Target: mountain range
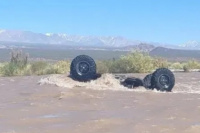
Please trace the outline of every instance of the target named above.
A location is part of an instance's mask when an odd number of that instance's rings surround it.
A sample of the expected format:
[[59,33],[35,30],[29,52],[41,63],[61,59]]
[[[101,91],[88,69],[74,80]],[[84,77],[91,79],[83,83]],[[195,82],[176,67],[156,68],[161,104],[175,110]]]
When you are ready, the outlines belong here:
[[122,50],[126,50],[128,51],[132,50],[147,51],[147,52],[152,50],[158,46],[162,46],[167,48],[182,49],[200,49],[200,42],[194,41],[190,41],[184,44],[178,45],[169,45],[158,43],[150,43],[142,41],[133,40],[127,39],[123,37],[117,36],[116,37],[112,36],[103,37],[95,36],[91,36],[71,35],[66,34],[46,33],[47,34],[39,33],[35,33],[30,31],[10,30],[0,30],[0,48],[4,48],[17,46],[26,47],[31,47],[37,44],[37,46],[46,46],[44,47],[52,46],[56,47],[57,46],[73,47],[84,48],[96,48],[107,49]]
[[189,41],[181,45],[179,45],[179,47],[185,49],[189,49],[193,50],[200,49],[200,42],[193,40],[194,41]]
[[72,35],[64,34],[48,33],[44,34],[40,33],[36,33],[28,31],[24,31],[8,30],[0,30],[0,41],[7,42],[15,42],[30,43],[49,44],[54,45],[52,44],[61,45],[72,45],[89,46],[93,46],[112,47],[122,47],[130,45],[137,45],[141,43],[140,41],[135,41],[129,40],[125,38],[119,36],[117,37],[102,37],[88,36]]

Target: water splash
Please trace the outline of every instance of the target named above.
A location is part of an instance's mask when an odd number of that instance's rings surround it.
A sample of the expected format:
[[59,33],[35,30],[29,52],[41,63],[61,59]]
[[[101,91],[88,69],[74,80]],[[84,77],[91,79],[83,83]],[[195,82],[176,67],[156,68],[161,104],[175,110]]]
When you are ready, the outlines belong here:
[[103,74],[101,77],[96,80],[93,80],[89,82],[81,82],[75,81],[69,77],[65,75],[51,75],[51,76],[46,78],[42,78],[39,82],[39,84],[43,85],[44,84],[48,84],[55,85],[59,87],[71,88],[78,87],[83,87],[88,89],[99,90],[118,90],[116,91],[122,90],[120,91],[128,90],[128,89],[121,85],[120,86],[120,81],[116,79],[115,78],[112,74]]
[[[167,93],[165,92],[161,92],[154,89],[153,91],[151,90],[147,90],[143,87],[138,87],[133,89],[129,89],[121,85],[120,86],[120,81],[113,76],[115,75],[109,74],[103,74],[101,77],[96,80],[93,80],[89,82],[81,82],[75,81],[68,76],[66,75],[52,75],[46,78],[42,78],[39,82],[40,85],[48,84],[55,85],[59,87],[62,87],[70,89],[77,87],[84,88],[84,89],[101,90],[123,91],[132,91],[140,93]],[[177,82],[175,86],[170,94],[178,94],[176,93],[185,94],[200,94],[200,82],[196,82],[187,82],[183,83]]]

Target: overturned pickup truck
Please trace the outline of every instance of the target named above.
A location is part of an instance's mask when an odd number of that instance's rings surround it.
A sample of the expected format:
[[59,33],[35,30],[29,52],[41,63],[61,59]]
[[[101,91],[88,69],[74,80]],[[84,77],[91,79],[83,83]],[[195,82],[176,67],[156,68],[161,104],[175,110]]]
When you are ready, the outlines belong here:
[[[165,68],[159,68],[151,74],[149,74],[142,80],[138,78],[132,77],[126,78],[120,81],[121,84],[129,88],[135,88],[133,87],[143,86],[147,89],[156,89],[160,91],[165,91],[170,92],[173,88],[175,84],[175,79],[174,75],[169,69]],[[80,55],[78,56],[72,60],[70,68],[70,74],[73,79],[81,82],[85,82],[99,78],[101,75],[96,73],[96,64],[94,60],[89,56],[85,55]]]

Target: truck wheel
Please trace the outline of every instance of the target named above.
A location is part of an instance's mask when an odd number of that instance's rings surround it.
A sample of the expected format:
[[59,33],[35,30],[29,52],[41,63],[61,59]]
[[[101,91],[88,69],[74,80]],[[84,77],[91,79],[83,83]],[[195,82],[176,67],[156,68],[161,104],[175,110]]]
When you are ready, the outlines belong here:
[[154,87],[152,85],[152,74],[149,74],[146,76],[145,77],[143,80],[143,86],[147,89],[153,89]]
[[70,68],[70,74],[73,79],[79,81],[83,81],[85,82],[93,79],[97,77],[96,74],[96,64],[94,60],[90,57],[86,55],[80,55],[78,56],[72,60]]
[[169,69],[165,68],[159,68],[161,69],[157,69],[152,75],[152,82],[154,87],[158,90],[163,91],[167,91],[167,92],[171,91],[175,84],[175,79],[174,75]]

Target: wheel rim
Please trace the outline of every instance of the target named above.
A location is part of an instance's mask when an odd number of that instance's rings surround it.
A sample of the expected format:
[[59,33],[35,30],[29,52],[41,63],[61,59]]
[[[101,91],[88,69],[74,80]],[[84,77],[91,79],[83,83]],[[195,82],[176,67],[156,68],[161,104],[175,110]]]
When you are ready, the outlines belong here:
[[90,65],[86,62],[81,62],[77,64],[77,71],[79,75],[84,75],[88,73],[90,69],[89,66]]
[[170,80],[168,76],[166,75],[161,75],[159,78],[159,82],[164,88],[168,88],[169,86]]

